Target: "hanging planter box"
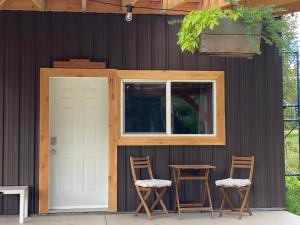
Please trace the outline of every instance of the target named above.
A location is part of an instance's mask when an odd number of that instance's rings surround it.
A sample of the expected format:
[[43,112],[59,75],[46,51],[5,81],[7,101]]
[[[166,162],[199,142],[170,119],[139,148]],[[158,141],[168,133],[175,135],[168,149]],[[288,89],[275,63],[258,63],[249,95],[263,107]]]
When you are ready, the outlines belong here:
[[[250,46],[248,38],[245,32],[245,27],[242,21],[234,21],[226,18],[221,20],[219,25],[212,30],[208,29],[205,30],[200,37],[200,45],[199,49],[200,53],[202,53],[214,56],[244,57],[251,57],[257,54],[254,48]],[[262,24],[260,23],[253,28],[253,43],[260,49],[261,36]]]

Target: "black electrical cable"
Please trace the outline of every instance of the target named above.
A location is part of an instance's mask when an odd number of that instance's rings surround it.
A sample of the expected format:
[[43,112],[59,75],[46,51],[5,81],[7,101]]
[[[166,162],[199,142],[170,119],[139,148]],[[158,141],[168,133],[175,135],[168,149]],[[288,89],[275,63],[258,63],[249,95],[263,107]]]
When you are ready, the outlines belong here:
[[[133,6],[133,8],[142,9],[157,10],[166,11],[183,12],[189,13],[190,11],[183,10],[171,9],[158,8],[152,7],[135,6]],[[97,3],[109,5],[116,6],[124,8],[127,8],[128,6],[129,5],[124,5],[120,4],[112,3],[96,0],[90,0],[91,2],[95,2]]]

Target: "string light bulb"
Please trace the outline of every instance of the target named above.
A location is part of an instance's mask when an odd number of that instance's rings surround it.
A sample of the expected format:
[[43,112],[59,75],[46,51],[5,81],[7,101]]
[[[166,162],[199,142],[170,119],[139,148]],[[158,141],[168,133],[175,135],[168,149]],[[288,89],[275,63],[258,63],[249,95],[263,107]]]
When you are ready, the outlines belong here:
[[135,6],[129,5],[125,6],[127,7],[127,11],[126,14],[125,19],[127,22],[131,22],[132,20],[132,11],[134,7]]

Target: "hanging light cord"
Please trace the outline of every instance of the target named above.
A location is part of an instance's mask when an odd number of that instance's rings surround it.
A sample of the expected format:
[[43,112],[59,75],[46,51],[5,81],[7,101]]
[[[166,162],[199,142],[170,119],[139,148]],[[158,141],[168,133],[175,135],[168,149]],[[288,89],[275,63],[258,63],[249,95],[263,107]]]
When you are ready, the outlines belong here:
[[[169,9],[160,8],[152,7],[135,6],[133,6],[133,8],[140,9],[158,10],[165,11],[183,12],[189,13],[190,11],[185,10]],[[116,6],[124,8],[127,8],[128,6],[129,5],[124,5],[120,4],[112,3],[96,0],[89,0],[92,2],[103,4],[109,5]]]

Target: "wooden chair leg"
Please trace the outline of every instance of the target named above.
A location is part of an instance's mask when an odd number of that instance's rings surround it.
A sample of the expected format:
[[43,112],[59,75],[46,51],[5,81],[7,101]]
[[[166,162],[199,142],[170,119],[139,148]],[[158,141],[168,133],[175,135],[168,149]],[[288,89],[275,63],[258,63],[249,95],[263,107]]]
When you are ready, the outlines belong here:
[[223,208],[225,203],[225,197],[223,197],[223,198],[220,209],[219,217],[221,217],[223,212]]
[[[142,209],[143,205],[142,201],[140,201],[138,207],[136,208],[135,215],[137,216],[141,209]],[[148,190],[150,191],[147,191],[144,197],[144,199],[146,202],[148,198],[152,192],[152,190]]]
[[[249,206],[248,201],[247,199],[246,203],[246,207],[248,212],[251,217],[252,215],[252,213]],[[238,192],[242,201],[243,201],[245,196],[244,195],[241,190],[238,190]]]
[[167,187],[164,187],[160,193],[156,190],[158,189],[155,190],[156,199],[154,203],[152,204],[151,209],[152,211],[159,202],[161,206],[163,211],[166,215],[167,216],[168,216],[168,212],[166,207],[162,199],[163,196],[167,190]]
[[[141,202],[143,205],[149,219],[151,219],[151,213],[149,208],[142,194],[141,193],[141,192],[138,188],[137,191],[140,198]],[[151,190],[150,190],[151,192],[153,191]]]
[[160,201],[163,195],[166,191],[167,190],[162,190],[159,194],[157,190],[154,190],[154,192],[156,196],[156,198],[151,207],[151,209],[152,211],[155,207]]
[[160,204],[163,209],[164,213],[165,211],[166,216],[168,216],[168,211],[162,199],[161,199],[166,191],[167,191],[168,188],[166,186],[164,189],[163,187],[163,192],[160,198]]
[[249,190],[250,192],[250,186],[246,191],[244,198],[242,202],[241,209],[240,207],[239,219],[241,219],[242,215],[243,212],[245,207],[248,200]]
[[153,210],[156,206],[158,203],[160,199],[160,195],[157,190],[154,190],[154,192],[156,196],[156,198],[152,205],[150,209]]
[[231,210],[234,211],[234,209],[233,205],[230,200],[224,187],[221,187],[220,190],[223,195],[225,200],[228,204]]

